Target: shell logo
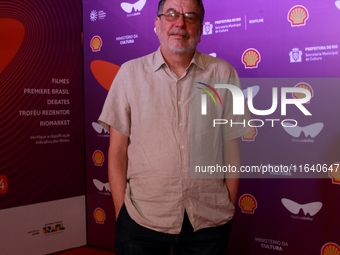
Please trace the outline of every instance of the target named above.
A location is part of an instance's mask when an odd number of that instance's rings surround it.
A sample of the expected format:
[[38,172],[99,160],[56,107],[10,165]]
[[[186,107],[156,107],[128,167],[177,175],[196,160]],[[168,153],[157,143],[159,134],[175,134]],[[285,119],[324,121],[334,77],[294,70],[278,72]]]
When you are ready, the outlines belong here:
[[258,67],[258,63],[261,61],[261,57],[259,52],[256,49],[252,48],[248,48],[248,49],[244,51],[242,55],[241,60],[247,70],[248,69],[256,68]]
[[288,21],[290,22],[292,27],[304,26],[305,25],[308,18],[309,18],[309,14],[307,9],[304,6],[300,5],[295,5],[297,6],[293,6],[289,11],[287,17]]
[[248,133],[242,136],[242,141],[255,141],[255,137],[257,136],[258,132],[256,127],[253,127]]
[[340,248],[337,244],[333,243],[329,242],[331,243],[327,243],[324,245],[323,246],[321,250],[321,255],[340,255]]
[[90,42],[90,46],[93,52],[97,52],[101,50],[102,44],[102,40],[100,36],[97,35],[93,37],[92,38]]
[[240,197],[239,201],[239,205],[241,209],[242,213],[254,214],[254,212],[257,207],[257,202],[255,198],[255,197],[250,194],[244,194]]
[[94,162],[95,166],[102,166],[104,161],[105,161],[105,158],[103,152],[99,150],[97,150],[93,153],[92,158]]
[[[314,93],[312,88],[308,83],[302,82],[297,84],[296,83],[295,88],[302,88],[307,90],[311,93],[311,97],[313,97]],[[304,98],[305,96],[305,94],[301,93],[294,93],[292,94],[294,98],[299,99]]]
[[328,174],[331,179],[332,179],[332,183],[335,184],[336,184],[340,185],[340,162],[335,162],[337,163],[332,164],[332,169],[329,169]]
[[100,224],[104,224],[104,222],[106,219],[106,215],[103,209],[98,207],[98,208],[95,209],[93,215],[96,223]]

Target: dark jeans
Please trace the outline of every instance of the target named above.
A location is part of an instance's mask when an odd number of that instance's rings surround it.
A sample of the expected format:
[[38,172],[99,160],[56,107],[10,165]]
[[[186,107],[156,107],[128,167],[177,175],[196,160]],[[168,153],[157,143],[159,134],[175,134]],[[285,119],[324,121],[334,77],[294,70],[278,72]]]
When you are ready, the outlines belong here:
[[231,221],[223,225],[217,227],[207,228],[194,232],[186,212],[185,213],[182,228],[180,234],[168,234],[155,231],[141,226],[131,219],[124,205],[123,206],[117,219],[116,240],[116,255],[169,255],[172,247],[173,247],[174,255],[225,255],[226,253],[228,239],[232,223]]

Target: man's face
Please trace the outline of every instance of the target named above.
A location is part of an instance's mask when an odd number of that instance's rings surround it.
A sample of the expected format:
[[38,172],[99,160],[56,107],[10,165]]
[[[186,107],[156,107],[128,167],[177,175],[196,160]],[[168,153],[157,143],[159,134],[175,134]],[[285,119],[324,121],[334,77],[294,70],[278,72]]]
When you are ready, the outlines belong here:
[[[174,21],[169,21],[163,16],[157,17],[155,21],[156,33],[160,41],[162,51],[163,50],[168,50],[174,53],[189,53],[194,51],[196,47],[199,42],[202,31],[202,25],[199,19],[193,24],[186,21],[182,14],[178,19]],[[175,11],[179,13],[194,12],[200,16],[201,12],[196,0],[166,0],[163,7],[162,13],[166,13],[169,11]]]

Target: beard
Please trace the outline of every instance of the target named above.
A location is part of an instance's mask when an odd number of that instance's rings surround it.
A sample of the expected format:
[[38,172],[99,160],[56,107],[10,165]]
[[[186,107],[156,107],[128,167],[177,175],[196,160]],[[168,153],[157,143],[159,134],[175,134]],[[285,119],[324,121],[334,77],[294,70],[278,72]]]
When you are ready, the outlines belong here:
[[[171,30],[165,36],[161,34],[158,36],[160,41],[160,44],[164,47],[170,51],[174,53],[188,53],[193,52],[200,41],[200,37],[199,32],[196,37],[190,38],[189,34],[183,29],[177,28],[175,28]],[[173,44],[169,43],[169,37],[172,35],[177,35],[175,34],[181,35],[188,39],[188,43],[187,45]]]

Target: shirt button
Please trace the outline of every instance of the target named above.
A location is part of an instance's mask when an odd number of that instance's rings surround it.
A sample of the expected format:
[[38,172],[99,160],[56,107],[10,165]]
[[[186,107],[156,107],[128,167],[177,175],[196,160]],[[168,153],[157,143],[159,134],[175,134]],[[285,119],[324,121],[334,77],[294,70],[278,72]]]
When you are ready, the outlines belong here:
[[181,105],[181,101],[178,101],[178,105]]
[[181,145],[180,148],[183,149],[184,147],[184,145]]
[[179,122],[179,126],[182,126],[184,124],[180,123]]

